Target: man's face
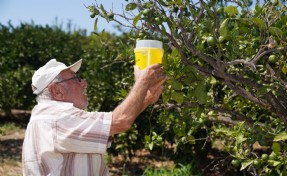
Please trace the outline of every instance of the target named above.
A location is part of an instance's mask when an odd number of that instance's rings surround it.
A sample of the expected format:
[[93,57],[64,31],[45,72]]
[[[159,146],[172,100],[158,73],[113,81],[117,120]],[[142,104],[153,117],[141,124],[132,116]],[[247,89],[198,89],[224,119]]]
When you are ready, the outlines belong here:
[[[73,103],[74,106],[81,109],[85,109],[88,105],[88,99],[86,93],[87,84],[85,80],[78,81],[80,80],[77,79],[73,79],[66,81],[57,84],[63,84],[60,86],[63,86],[64,90],[63,97],[64,97],[63,101]],[[75,77],[76,75],[74,72],[68,69],[61,72],[60,75],[63,80],[69,79]]]

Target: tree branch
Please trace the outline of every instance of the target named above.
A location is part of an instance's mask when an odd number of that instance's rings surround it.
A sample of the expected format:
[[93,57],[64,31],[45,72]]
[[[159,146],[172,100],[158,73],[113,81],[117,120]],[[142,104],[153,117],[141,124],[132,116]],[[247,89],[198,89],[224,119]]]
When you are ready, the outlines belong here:
[[277,47],[279,48],[275,48],[267,50],[263,52],[262,53],[262,49],[260,49],[258,53],[260,53],[256,55],[251,62],[252,63],[256,65],[256,64],[260,59],[261,58],[269,53],[275,52],[278,51],[287,51],[287,47]]
[[[211,111],[215,111],[219,113],[225,114],[228,115],[224,117],[226,117],[229,116],[230,120],[227,121],[231,122],[238,121],[245,121],[247,126],[252,126],[253,122],[252,119],[249,118],[237,112],[232,110],[228,110],[221,107],[207,106],[198,103],[192,102],[185,102],[181,105],[176,104],[175,102],[171,101],[172,102],[165,105],[164,104],[160,105],[156,105],[155,107],[163,107],[167,109],[177,109],[183,107],[193,108],[198,107],[210,110]],[[223,115],[220,116],[223,117]],[[231,120],[232,118],[232,121]]]

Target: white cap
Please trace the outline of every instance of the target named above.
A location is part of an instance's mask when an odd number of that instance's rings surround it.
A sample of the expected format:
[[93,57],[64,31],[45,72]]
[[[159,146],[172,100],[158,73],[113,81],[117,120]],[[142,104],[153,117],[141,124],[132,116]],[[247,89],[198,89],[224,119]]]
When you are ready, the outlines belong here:
[[73,71],[73,72],[77,72],[81,66],[82,60],[82,59],[79,60],[73,64],[67,67],[64,63],[59,62],[55,59],[51,59],[51,60],[37,70],[32,77],[32,82],[33,94],[38,94],[44,90],[53,80],[60,72],[66,69],[69,69]]

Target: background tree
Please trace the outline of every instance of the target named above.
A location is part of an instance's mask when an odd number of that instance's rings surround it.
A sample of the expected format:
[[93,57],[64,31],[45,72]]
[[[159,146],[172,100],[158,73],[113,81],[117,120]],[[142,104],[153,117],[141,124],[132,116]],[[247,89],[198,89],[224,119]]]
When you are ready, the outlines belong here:
[[[111,110],[114,105],[118,102],[112,98],[113,92],[110,90],[123,87],[122,80],[127,88],[129,78],[125,82],[124,78],[129,76],[129,72],[122,70],[129,69],[132,65],[119,59],[125,56],[125,47],[128,46],[127,36],[119,37],[103,32],[98,37],[94,36],[87,36],[84,30],[71,31],[62,29],[61,26],[40,26],[32,24],[25,24],[15,27],[9,24],[7,26],[0,24],[0,51],[1,55],[0,66],[1,70],[0,87],[1,96],[0,99],[0,110],[6,113],[6,120],[13,119],[12,109],[31,110],[35,103],[35,97],[32,93],[31,86],[31,79],[33,72],[49,60],[53,58],[68,64],[74,62],[80,58],[84,58],[83,66],[80,71],[81,76],[88,81],[90,86],[87,90],[95,97],[91,97],[90,104],[90,109],[97,110]],[[121,55],[117,53],[121,50]],[[122,45],[123,42],[127,45]]]
[[0,85],[1,97],[0,109],[6,113],[6,119],[13,118],[12,109],[30,110],[35,102],[34,97],[32,94],[31,85],[31,78],[34,71],[36,69],[45,63],[49,59],[54,57],[58,58],[62,58],[67,61],[71,61],[75,58],[80,58],[83,53],[79,46],[82,37],[79,33],[82,31],[78,31],[78,34],[70,35],[69,32],[66,33],[58,27],[51,27],[47,26],[45,27],[27,24],[22,24],[18,27],[13,27],[10,23],[7,26],[0,24],[0,41],[1,39],[0,48],[1,57],[0,64],[1,72]]
[[[97,3],[87,7],[91,13],[91,17],[99,17],[114,21],[122,26],[130,28],[132,36],[151,39],[158,39],[165,43],[165,55],[164,68],[169,78],[162,98],[163,102],[157,106],[160,113],[156,120],[160,127],[160,134],[154,125],[151,128],[153,132],[145,138],[148,145],[152,150],[154,144],[160,144],[164,141],[176,144],[176,151],[180,151],[181,155],[191,156],[191,146],[195,145],[195,151],[199,152],[202,148],[221,143],[222,151],[229,154],[217,163],[223,166],[230,166],[239,167],[242,172],[255,174],[286,174],[286,146],[284,142],[287,137],[286,131],[287,121],[286,76],[287,72],[286,55],[286,6],[285,1],[275,0],[271,1],[231,0],[222,1],[218,0],[203,1],[177,0],[168,0],[136,1],[132,0],[126,5],[123,13],[114,12]],[[184,162],[189,162],[187,158],[182,157],[177,161]],[[255,144],[260,146],[258,151]],[[95,29],[97,24],[95,19]],[[136,33],[140,35],[132,35]]]

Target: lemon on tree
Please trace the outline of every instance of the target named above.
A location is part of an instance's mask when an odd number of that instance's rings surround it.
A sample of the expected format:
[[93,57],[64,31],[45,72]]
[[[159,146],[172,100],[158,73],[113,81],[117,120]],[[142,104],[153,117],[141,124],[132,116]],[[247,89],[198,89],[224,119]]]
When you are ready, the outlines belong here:
[[146,8],[143,12],[143,13],[144,16],[148,16],[150,14],[151,10],[147,9]]
[[276,160],[277,159],[277,155],[273,152],[269,155],[269,159],[272,160]]
[[239,167],[241,163],[239,160],[235,159],[234,158],[231,162],[231,164],[235,167]]
[[155,20],[156,24],[162,24],[162,19],[160,17],[156,17]]
[[283,70],[281,71],[285,74],[287,74],[287,64],[284,64],[284,65],[281,70]]
[[214,37],[210,36],[206,39],[208,45],[210,46],[214,46],[216,43]]
[[270,55],[268,59],[270,61],[268,62],[275,63],[276,61],[276,56],[274,55]]
[[255,159],[257,160],[254,160],[253,165],[254,163],[255,168],[259,168],[261,165],[261,163],[259,159]]
[[264,155],[263,153],[261,157],[263,161],[267,161],[269,158],[269,156],[268,155],[264,153]]

